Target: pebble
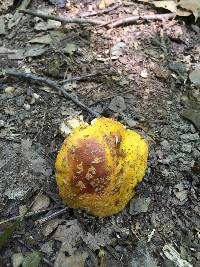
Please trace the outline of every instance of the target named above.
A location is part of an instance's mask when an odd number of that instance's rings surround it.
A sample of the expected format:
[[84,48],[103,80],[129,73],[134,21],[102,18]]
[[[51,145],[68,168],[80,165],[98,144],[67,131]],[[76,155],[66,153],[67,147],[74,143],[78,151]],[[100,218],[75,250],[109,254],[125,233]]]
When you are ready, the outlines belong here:
[[23,106],[25,101],[25,96],[21,95],[22,96],[18,96],[16,99],[16,105],[19,107]]
[[26,109],[25,110],[29,111],[30,109],[30,104],[25,104],[22,106]]
[[189,154],[192,150],[192,145],[190,144],[183,144],[181,150],[184,152],[188,152]]
[[0,120],[0,128],[1,128],[5,126],[5,122],[2,120]]
[[199,134],[197,133],[193,134],[185,134],[181,135],[181,139],[182,139],[186,141],[195,141],[199,140]]
[[126,110],[126,106],[124,98],[121,96],[117,96],[115,97],[111,100],[111,101],[109,105],[109,109],[113,111],[118,112]]
[[5,93],[13,93],[15,90],[15,88],[10,86],[8,88],[7,86],[4,90]]
[[167,140],[163,140],[160,144],[164,150],[169,151],[170,149],[170,145],[168,141]]

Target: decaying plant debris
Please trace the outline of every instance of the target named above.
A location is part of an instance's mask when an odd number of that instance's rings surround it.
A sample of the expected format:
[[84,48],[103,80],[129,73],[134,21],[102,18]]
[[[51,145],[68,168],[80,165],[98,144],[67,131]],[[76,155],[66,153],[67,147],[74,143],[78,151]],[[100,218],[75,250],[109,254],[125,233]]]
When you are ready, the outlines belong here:
[[[200,220],[199,194],[200,156],[199,125],[200,101],[199,81],[200,35],[198,13],[198,1],[194,0],[193,4],[188,7],[189,0],[180,1],[178,8],[183,14],[177,13],[177,7],[171,2],[170,10],[151,1],[78,1],[48,1],[27,0],[23,1],[1,1],[0,16],[0,212],[0,230],[1,234],[0,241],[1,247],[0,266],[25,266],[31,262],[38,266],[163,266],[194,266],[200,266],[199,246]],[[107,218],[97,218],[78,210],[73,210],[64,205],[58,194],[55,178],[54,167],[56,156],[63,142],[63,134],[60,130],[64,122],[83,117],[86,123],[99,116],[113,118],[145,137],[149,144],[148,170],[141,184],[137,187],[135,196],[121,213]],[[27,10],[42,13],[43,17],[27,14]],[[65,23],[56,20],[54,16],[65,19]],[[51,20],[47,20],[48,16],[53,16]]]

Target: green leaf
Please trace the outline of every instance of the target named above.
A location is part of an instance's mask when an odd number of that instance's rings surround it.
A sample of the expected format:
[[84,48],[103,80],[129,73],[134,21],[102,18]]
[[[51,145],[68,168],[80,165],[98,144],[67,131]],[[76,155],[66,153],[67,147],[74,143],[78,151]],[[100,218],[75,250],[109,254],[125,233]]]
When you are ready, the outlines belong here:
[[41,253],[34,251],[34,252],[30,254],[30,255],[25,258],[22,264],[22,267],[38,267],[41,261],[42,257]]
[[12,235],[18,226],[19,225],[19,221],[16,221],[16,222],[12,224],[12,225],[5,229],[3,233],[0,236],[0,251],[4,245],[7,241]]

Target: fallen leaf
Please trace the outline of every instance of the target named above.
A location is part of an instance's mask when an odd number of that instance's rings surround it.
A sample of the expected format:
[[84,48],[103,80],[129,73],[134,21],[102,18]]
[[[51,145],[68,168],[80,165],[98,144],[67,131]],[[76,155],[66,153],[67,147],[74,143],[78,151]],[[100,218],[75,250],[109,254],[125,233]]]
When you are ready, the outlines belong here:
[[32,45],[32,46],[27,48],[27,50],[24,54],[25,57],[36,57],[41,55],[47,51],[49,49],[43,44],[34,44],[36,45]]
[[166,9],[172,12],[172,13],[176,13],[177,9],[177,5],[176,2],[172,1],[155,1],[153,2],[154,6],[155,6],[157,7]]
[[178,7],[176,13],[177,16],[190,16],[192,13],[188,11],[181,9]]
[[50,200],[48,196],[44,194],[41,194],[41,195],[37,197],[33,205],[31,210],[35,212],[39,210],[44,209],[48,207],[50,203]]
[[200,1],[198,0],[179,0],[181,1],[177,4],[180,6],[185,9],[192,11],[195,17],[195,20],[197,20],[197,19],[200,15],[199,16],[200,10]]
[[50,35],[48,33],[47,35],[43,35],[43,36],[36,37],[28,41],[30,43],[37,43],[46,44],[50,44],[52,41],[52,39]]
[[11,258],[12,262],[12,266],[14,267],[18,267],[21,266],[22,263],[24,258],[22,253],[14,253]]
[[41,21],[36,24],[35,23],[34,29],[38,31],[45,31],[51,29],[59,28],[61,26],[61,22],[52,20],[47,20],[49,21]]
[[189,75],[190,80],[196,87],[200,87],[200,69],[196,69],[198,70],[193,70]]
[[32,253],[23,260],[22,267],[38,267],[40,263],[42,258],[41,253],[35,251],[35,252]]
[[184,111],[183,109],[182,116],[192,122],[200,132],[200,111],[195,110],[191,109],[185,109]]
[[133,199],[132,199],[130,203],[130,209],[129,211],[131,215],[140,214],[138,213],[143,213],[147,212],[151,201],[150,197],[146,198],[142,197],[138,198],[140,197]]

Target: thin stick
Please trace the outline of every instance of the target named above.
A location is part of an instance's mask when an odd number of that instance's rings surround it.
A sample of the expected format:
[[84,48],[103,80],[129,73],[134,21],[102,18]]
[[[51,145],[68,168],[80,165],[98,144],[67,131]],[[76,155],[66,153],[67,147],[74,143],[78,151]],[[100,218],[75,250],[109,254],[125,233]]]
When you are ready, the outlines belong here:
[[[26,244],[21,240],[17,240],[18,244],[19,243],[28,249],[29,251],[34,252],[35,250],[30,247],[30,246]],[[55,266],[53,264],[53,263],[50,262],[50,260],[43,256],[42,257],[43,262],[44,262],[51,267]]]
[[[50,208],[46,209],[44,209],[33,212],[30,212],[28,213],[23,217],[28,218],[33,217],[33,216],[41,214],[50,210]],[[16,215],[18,216],[14,216],[4,220],[0,222],[0,226],[7,223],[14,221],[21,218],[22,216],[20,215]]]
[[48,19],[62,22],[64,24],[72,23],[81,24],[85,24],[100,25],[104,24],[104,21],[88,19],[74,18],[67,19],[63,17],[59,16],[51,15],[46,15],[42,13],[33,11],[28,9],[26,10],[20,10],[19,12],[42,18],[46,20]]
[[169,13],[165,14],[161,14],[147,15],[131,16],[126,18],[120,19],[112,23],[107,23],[109,24],[108,27],[110,28],[114,28],[125,25],[129,24],[133,24],[135,21],[142,20],[161,20],[172,19],[176,16],[175,15],[174,13]]
[[104,9],[99,11],[95,11],[90,13],[88,12],[80,16],[82,17],[86,17],[98,15],[106,14],[116,9],[121,6],[121,2],[120,4],[115,5]]
[[92,115],[96,117],[101,117],[101,115],[85,105],[85,104],[80,101],[75,97],[68,93],[67,93],[63,87],[58,85],[55,81],[42,77],[29,73],[19,72],[15,70],[11,69],[5,69],[7,70],[2,70],[2,73],[7,75],[24,78],[29,79],[46,84],[50,87],[57,90],[58,91],[62,92],[62,93],[66,98],[71,100],[76,104],[85,110]]
[[64,84],[74,81],[87,81],[89,78],[94,77],[100,75],[104,75],[100,73],[91,73],[93,74],[88,74],[83,76],[68,78],[70,79],[66,79],[62,81],[62,84]]
[[64,207],[64,208],[53,213],[41,219],[36,221],[36,223],[43,224],[41,223],[46,223],[48,221],[58,217],[59,216],[64,214],[68,209],[68,207]]

